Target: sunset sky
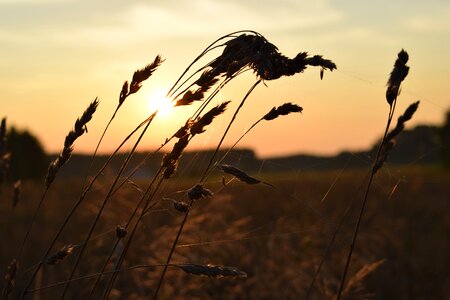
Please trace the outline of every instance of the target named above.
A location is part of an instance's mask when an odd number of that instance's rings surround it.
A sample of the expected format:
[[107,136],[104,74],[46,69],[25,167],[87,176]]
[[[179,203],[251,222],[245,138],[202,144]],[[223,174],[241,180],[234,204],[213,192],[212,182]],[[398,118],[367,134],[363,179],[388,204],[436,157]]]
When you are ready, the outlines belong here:
[[[308,68],[305,73],[260,85],[250,97],[225,143],[230,145],[253,123],[273,107],[288,101],[298,103],[304,110],[302,115],[297,114],[260,124],[239,146],[253,148],[262,157],[298,153],[333,154],[343,150],[358,150],[370,147],[383,131],[388,109],[384,96],[386,82],[397,54],[403,47],[410,55],[410,73],[403,86],[398,105],[398,114],[412,102],[421,99],[421,106],[410,125],[425,123],[441,124],[446,110],[450,109],[450,0],[411,1],[335,1],[327,0],[311,1],[289,0],[268,1],[260,0],[123,1],[115,0],[0,0],[0,117],[7,116],[8,123],[22,129],[27,129],[39,137],[48,152],[57,152],[62,148],[64,137],[90,102],[98,96],[101,102],[98,111],[88,126],[89,132],[76,143],[76,151],[91,152],[116,105],[123,81],[131,79],[133,72],[151,62],[158,53],[166,60],[138,93],[127,98],[100,151],[107,152],[115,148],[129,132],[151,112],[150,100],[165,92],[186,67],[207,45],[220,36],[240,29],[252,29],[261,33],[287,56],[292,57],[302,50],[334,60],[339,69],[334,72],[326,72],[323,81],[319,76],[319,68]],[[194,138],[190,150],[214,146],[236,106],[254,81],[254,76],[247,75],[223,90],[216,101],[234,100],[228,113],[221,117],[202,135]],[[158,146],[180,126],[195,107],[175,108],[168,114],[161,115],[151,127],[140,149],[147,150]]]

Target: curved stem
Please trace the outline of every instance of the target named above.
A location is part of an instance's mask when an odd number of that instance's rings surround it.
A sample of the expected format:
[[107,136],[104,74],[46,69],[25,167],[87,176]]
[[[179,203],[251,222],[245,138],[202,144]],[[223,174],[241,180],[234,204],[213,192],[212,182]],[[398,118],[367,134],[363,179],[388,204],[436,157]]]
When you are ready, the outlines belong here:
[[258,36],[262,36],[258,32],[251,30],[239,30],[223,36],[219,38],[213,42],[207,47],[205,49],[201,54],[196,57],[177,80],[171,88],[167,94],[169,96],[173,96],[173,93],[175,93],[174,89],[184,76],[195,63],[199,60],[207,53],[212,50],[214,45],[220,41],[224,39],[232,36],[236,34],[248,32],[248,33],[252,33]]
[[[203,182],[208,171],[211,166],[214,159],[227,134],[237,115],[248,97],[256,87],[262,80],[260,79],[253,84],[245,96],[236,110],[225,131],[220,141],[217,146],[215,151],[200,181],[201,184]],[[191,198],[188,211],[186,212],[178,231],[175,239],[173,243],[167,259],[167,264],[169,264],[183,229],[188,217],[191,208],[194,200]],[[156,300],[167,270],[167,267],[164,268],[157,286],[153,299]]]
[[344,286],[350,263],[354,249],[361,222],[365,209],[372,182],[376,172],[375,166],[379,161],[382,149],[386,141],[386,137],[392,120],[395,109],[397,98],[394,98],[393,104],[390,108],[387,122],[383,137],[379,146],[377,152],[373,165],[372,169],[362,202],[358,216],[356,226],[355,224],[352,240],[350,246],[349,252],[347,257],[338,292],[336,300],[340,300],[341,296]]
[[[151,188],[161,172],[162,168],[160,168],[149,185],[148,185],[147,189],[136,206],[128,220],[125,225],[125,229],[129,229],[128,228],[131,222],[137,213],[139,208],[150,191]],[[109,256],[105,262],[100,273],[96,279],[94,285],[91,290],[89,298],[90,298],[99,282],[114,252],[119,243],[120,239],[116,239],[116,241],[111,250]],[[130,240],[128,240],[126,245],[121,253],[117,263],[117,268],[121,267],[124,257],[129,246]],[[108,284],[110,286],[116,273],[113,273],[113,276]]]
[[35,210],[31,221],[26,232],[23,240],[19,250],[19,256],[18,254],[19,259],[18,259],[20,262],[23,252],[24,248],[32,229],[34,224],[36,221],[38,213],[44,201],[46,196],[49,189],[49,188],[47,185]]
[[180,226],[175,239],[172,245],[169,255],[167,259],[166,264],[161,275],[158,285],[153,298],[154,299],[156,300],[160,289],[161,288],[164,277],[167,270],[167,266],[170,262],[176,246],[180,237],[185,224],[186,224],[187,219],[190,211],[191,210],[194,199],[191,199],[189,204],[189,208],[185,214],[182,222]]
[[[117,268],[120,268],[124,260],[128,250],[131,244],[131,242],[137,230],[137,228],[144,215],[146,210],[153,199],[154,196],[165,178],[161,177],[154,190],[152,194],[147,200],[138,219],[134,225],[126,244],[121,254],[117,264]],[[112,277],[110,280],[103,296],[103,299],[108,299],[110,293],[112,289],[117,278],[118,273],[113,273]],[[151,187],[155,181],[157,177],[155,176],[153,181],[149,186],[146,193],[148,193]],[[142,199],[142,201],[145,197],[145,194]]]
[[[24,247],[28,238],[32,228],[36,220],[38,212],[43,203],[47,193],[49,189],[47,186],[36,209],[29,227],[26,233],[23,241],[20,248],[19,253],[19,262],[22,255]],[[90,165],[87,172],[83,186],[85,185],[87,178],[88,175],[92,167],[94,159],[96,155],[100,145],[105,135],[107,130],[115,117],[115,116],[117,112],[120,107],[120,105],[118,105],[115,110],[112,116],[106,126],[99,140],[92,156]]]
[[97,154],[99,148],[108,129],[115,117],[121,105],[119,104],[116,108],[114,112],[104,129],[100,138],[92,155],[91,159],[90,164],[86,173],[86,175],[84,181],[82,190],[84,190],[89,174],[92,169],[94,162],[94,160]]
[[262,80],[260,79],[254,83],[251,87],[239,105],[234,114],[225,131],[215,150],[201,179],[200,178],[200,182],[201,184],[204,180],[213,162],[215,157],[223,142],[231,126],[235,120],[237,115],[248,97],[256,87]]
[[[95,274],[90,274],[74,278],[68,281],[64,281],[51,284],[34,289],[27,291],[30,293],[32,293],[52,288],[64,285],[68,282],[73,282],[85,279],[89,279],[97,276],[101,274],[101,273],[93,273]],[[116,272],[120,272],[129,271],[137,269],[148,268],[153,268],[167,266],[163,264],[157,264],[155,265],[137,265],[126,268],[121,269],[117,269],[104,272],[102,273],[104,274],[110,274]],[[172,264],[167,267],[178,267],[178,264]]]
[[[344,212],[344,214],[334,231],[331,239],[328,244],[324,254],[312,278],[309,286],[304,298],[304,300],[308,300],[310,295],[311,295],[315,282],[325,262],[328,257],[335,240],[336,237],[339,232],[352,208],[355,201],[355,198],[353,198],[348,205]],[[368,174],[364,179],[362,184],[359,187],[356,194],[359,193],[359,192],[368,176],[370,176],[370,174]]]
[[42,265],[46,258],[50,253],[53,247],[64,229],[67,225],[69,221],[85,198],[87,194],[91,189],[93,185],[109,164],[112,159],[129,139],[143,126],[147,123],[151,121],[151,118],[147,118],[147,119],[139,124],[122,142],[115,150],[110,156],[101,169],[97,173],[91,181],[89,185],[85,190],[78,200],[73,206],[55,235],[42,258],[40,262],[37,266],[32,275],[20,299],[24,299],[27,291],[33,282]]
[[[112,191],[113,193],[114,188],[132,156],[152,121],[156,115],[157,111],[151,115],[151,121],[147,122],[141,134],[135,143],[133,147],[125,160],[122,165],[113,183],[98,212],[93,223],[92,224],[89,230],[89,232],[83,243],[80,251],[75,262],[68,280],[72,279],[75,274],[76,269],[86,248],[92,234],[108,201],[111,197]],[[70,285],[70,281],[65,285],[61,298],[62,300],[65,296]]]
[[[227,151],[221,158],[217,163],[218,164],[219,164],[224,161],[227,156],[242,139],[258,124],[264,119],[262,118],[257,121],[247,130],[241,136]],[[211,171],[211,168],[207,173],[205,177],[207,179]]]

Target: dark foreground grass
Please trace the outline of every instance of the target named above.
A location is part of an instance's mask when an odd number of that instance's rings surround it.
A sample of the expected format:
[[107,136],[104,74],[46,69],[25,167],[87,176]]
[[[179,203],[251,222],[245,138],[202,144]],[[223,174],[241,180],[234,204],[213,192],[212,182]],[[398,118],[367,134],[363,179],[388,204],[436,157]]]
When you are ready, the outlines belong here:
[[[324,172],[250,174],[276,185],[276,189],[262,185],[249,186],[225,176],[225,186],[218,171],[213,173],[208,186],[215,193],[214,198],[197,201],[185,234],[181,236],[171,263],[194,263],[207,264],[219,261],[224,265],[237,266],[248,274],[247,278],[238,280],[225,278],[212,280],[207,277],[193,277],[172,268],[168,269],[160,294],[161,299],[185,298],[196,299],[260,299],[264,298],[295,299],[305,294],[315,269],[321,259],[335,228],[349,202],[355,197],[362,197],[355,182],[362,183],[367,176],[366,171],[338,171]],[[374,293],[374,299],[446,299],[450,297],[448,271],[450,267],[448,234],[450,230],[448,196],[450,192],[450,175],[436,168],[387,166],[375,180],[362,227],[343,298],[357,300]],[[137,234],[123,267],[127,268],[136,265],[160,265],[169,249],[183,214],[174,209],[173,200],[183,199],[184,192],[196,183],[188,178],[175,178],[164,185],[157,197],[164,200],[144,217],[142,229]],[[14,246],[25,229],[26,221],[33,213],[32,207],[38,200],[40,186],[24,181],[19,206],[12,209],[12,190],[4,189],[1,194],[0,253],[0,266],[8,266],[9,258],[14,256]],[[116,225],[107,220],[120,220],[125,222],[134,205],[127,200],[139,194],[137,188],[129,185],[118,193],[105,213],[110,217],[104,219],[93,234],[93,241],[74,278],[98,272],[115,236]],[[43,249],[52,233],[46,230],[57,226],[70,208],[80,188],[79,183],[56,182],[48,197],[42,217],[37,221],[35,230],[40,233],[30,236],[30,249]],[[354,222],[348,222],[342,227],[309,299],[330,299],[336,294]],[[117,298],[137,299],[147,297],[153,290],[159,279],[161,267],[134,269],[119,277],[111,296]],[[87,203],[79,211],[72,224],[66,228],[56,248],[81,241],[88,227],[86,220],[91,220],[107,188],[100,182],[95,185]],[[36,287],[57,283],[69,273],[73,258],[69,256],[55,265],[45,265],[36,280]],[[77,295],[90,293],[89,280],[74,281],[68,298],[76,299]],[[63,286],[35,292],[44,300],[59,296]],[[40,253],[29,251],[22,260],[22,266],[30,266],[38,262]],[[24,273],[26,269],[20,267],[17,279],[17,291],[22,289]],[[348,220],[354,220],[357,213],[355,208]],[[114,258],[107,269],[114,270]],[[100,284],[103,290],[108,275]],[[372,272],[363,273],[372,266]]]

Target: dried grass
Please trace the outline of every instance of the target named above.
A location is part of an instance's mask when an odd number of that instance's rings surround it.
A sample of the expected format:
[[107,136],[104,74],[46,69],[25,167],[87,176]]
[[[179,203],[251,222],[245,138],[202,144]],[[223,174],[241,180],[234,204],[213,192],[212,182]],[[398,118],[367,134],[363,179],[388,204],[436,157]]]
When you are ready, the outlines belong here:
[[[101,272],[80,278],[95,278],[94,286],[89,290],[88,298],[98,298],[97,292],[99,287],[105,287],[102,298],[107,299],[111,293],[128,288],[121,285],[116,290],[115,285],[120,271],[138,269],[139,265],[121,269],[126,257],[130,264],[139,259],[158,260],[154,266],[164,267],[160,275],[154,270],[145,270],[152,279],[146,292],[152,292],[155,299],[163,285],[167,267],[175,267],[190,275],[198,275],[214,278],[242,278],[248,275],[238,268],[211,264],[171,263],[173,256],[189,262],[218,253],[220,258],[243,256],[243,264],[249,267],[249,274],[258,274],[267,280],[268,285],[279,288],[287,283],[292,290],[279,290],[279,296],[288,298],[307,289],[306,280],[319,258],[308,260],[299,259],[297,252],[301,247],[309,256],[308,247],[315,242],[313,236],[280,239],[294,233],[274,231],[252,236],[247,230],[251,218],[231,218],[238,210],[231,208],[227,215],[223,214],[223,203],[211,204],[206,212],[195,214],[187,224],[189,213],[211,201],[200,201],[193,207],[194,201],[214,196],[213,190],[204,187],[216,155],[239,112],[256,87],[262,82],[302,73],[308,66],[319,67],[321,80],[324,70],[334,71],[337,67],[333,62],[318,55],[311,56],[301,51],[293,58],[286,57],[271,43],[259,33],[251,31],[240,31],[221,37],[202,52],[176,81],[168,94],[177,107],[199,103],[198,109],[160,148],[176,137],[172,151],[164,155],[159,169],[144,190],[136,184],[140,200],[128,204],[131,213],[126,223],[112,221],[108,217],[105,206],[122,187],[118,182],[156,113],[145,120],[127,137],[117,150],[141,127],[146,126],[133,147],[100,205],[91,204],[95,209],[94,219],[84,240],[68,279],[57,284],[65,286],[61,299],[65,297],[71,283],[79,280],[73,277],[83,256],[94,257],[92,249],[85,250],[101,217],[106,223],[126,225],[109,228],[109,232],[115,235],[115,242],[105,262],[95,262]],[[193,137],[205,132],[218,116],[225,112],[230,102],[226,101],[211,108],[203,114],[219,92],[231,81],[247,71],[253,71],[256,81],[247,91],[229,122],[201,178],[193,187],[185,189],[187,200],[182,201],[160,196],[167,179],[172,178],[177,170],[180,159]],[[397,126],[389,133],[388,130],[402,82],[408,74],[408,54],[402,50],[399,54],[388,82],[386,97],[390,107],[387,129],[372,170],[372,176],[381,168],[394,144],[394,139],[404,128],[404,124],[412,117],[418,106],[418,102],[412,104],[398,120]],[[45,181],[46,192],[53,183],[61,167],[65,165],[71,156],[75,141],[87,131],[86,124],[90,121],[98,106],[97,97],[89,106],[66,137],[63,150],[50,165]],[[223,235],[223,241],[229,242],[244,241],[263,237],[267,239],[257,244],[255,251],[263,250],[270,258],[256,258],[241,246],[229,244],[217,247],[210,253],[204,247],[197,258],[193,252],[178,249],[186,249],[197,244],[205,246],[210,244],[198,236],[196,231],[209,226],[212,221],[216,229],[220,223],[223,232],[216,232],[210,243],[220,242],[217,236]],[[162,233],[147,237],[136,233],[145,216],[152,213],[161,198],[171,201],[174,209],[182,214],[173,214],[183,220],[179,225],[167,223],[154,231]],[[110,160],[106,163],[83,192],[80,198],[59,229],[42,261],[32,270],[33,274],[22,295],[22,299],[26,296],[42,264],[56,265],[73,253],[76,246],[71,244],[65,246],[52,255],[48,255],[69,220]],[[95,151],[94,156],[111,121],[128,96],[139,91],[144,81],[151,76],[163,61],[159,55],[150,64],[134,72],[131,82],[125,81],[120,92],[118,105],[104,131]],[[339,295],[348,298],[367,276],[378,268],[384,261],[378,261],[371,264],[365,264],[344,286],[346,270],[342,279]],[[250,127],[238,141],[262,120],[271,121],[281,116],[304,111],[301,106],[288,102],[278,107],[274,107]],[[269,184],[253,177],[233,165],[222,163],[223,157],[215,167],[247,184]],[[8,268],[5,287],[2,292],[2,299],[7,299],[13,290],[17,271],[17,261],[13,260]],[[8,154],[5,147],[6,119],[3,119],[0,128],[0,176],[7,168]],[[211,50],[222,48],[222,53],[190,74],[189,69]],[[140,248],[147,247],[146,255],[127,257],[132,241]],[[273,229],[290,229],[294,227],[288,220],[266,223],[273,225]],[[243,282],[232,286],[234,290],[243,292],[246,287],[259,284],[250,277],[247,284]],[[20,192],[20,181],[14,185],[13,207],[18,204]],[[284,264],[293,266],[279,276],[272,272]],[[212,282],[213,291],[227,290],[227,284]],[[365,204],[364,200],[352,244],[353,248]],[[247,291],[264,299],[269,297],[261,291]],[[203,294],[199,286],[189,292]],[[105,248],[103,240],[93,247]],[[134,271],[132,275],[138,283],[139,273]],[[176,273],[171,279],[187,278]],[[157,248],[162,239],[165,243],[164,247]],[[215,193],[230,186],[224,184]],[[326,290],[331,292],[333,284],[329,284]],[[128,176],[123,182],[132,182]],[[173,241],[167,241],[169,237],[176,237]],[[347,268],[351,257],[351,251],[347,261]],[[336,276],[330,282],[337,283]],[[188,234],[182,235],[184,227]],[[166,295],[176,295],[172,291]],[[329,281],[327,276],[322,282]],[[369,182],[365,198],[370,187]],[[280,207],[271,207],[275,211]],[[279,256],[272,253],[284,253]],[[38,209],[45,197],[45,192]],[[179,245],[181,239],[184,245]]]

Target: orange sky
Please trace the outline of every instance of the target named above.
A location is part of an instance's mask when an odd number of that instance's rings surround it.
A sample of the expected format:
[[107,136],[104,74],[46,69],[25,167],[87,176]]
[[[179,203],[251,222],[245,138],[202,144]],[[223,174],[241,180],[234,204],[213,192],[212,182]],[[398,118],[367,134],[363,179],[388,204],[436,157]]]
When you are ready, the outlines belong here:
[[[446,1],[317,1],[311,2],[291,0],[273,1],[222,1],[214,0],[174,1],[0,0],[0,82],[1,116],[7,116],[9,123],[30,130],[39,137],[48,151],[56,152],[61,149],[65,136],[90,101],[98,96],[101,102],[99,109],[89,126],[89,133],[76,142],[76,150],[86,152],[92,151],[109,117],[115,108],[123,81],[130,80],[134,71],[152,61],[158,53],[167,59],[137,94],[129,97],[107,136],[101,151],[110,151],[139,123],[150,113],[149,102],[155,93],[167,90],[193,58],[217,37],[236,30],[251,29],[258,31],[290,57],[301,51],[323,55],[336,63],[339,69],[332,73],[326,72],[324,80],[320,81],[318,69],[310,68],[305,73],[260,85],[251,96],[225,142],[229,146],[255,121],[273,107],[288,101],[297,103],[304,108],[303,115],[297,114],[260,124],[240,145],[254,148],[260,156],[280,155],[300,152],[332,154],[345,149],[355,150],[369,147],[382,132],[388,108],[384,97],[385,85],[398,51],[404,47],[409,53],[411,71],[403,86],[397,112],[403,111],[412,101],[421,100],[421,107],[410,124],[442,122],[445,111],[450,108],[450,59],[450,3]],[[254,81],[254,76],[247,75],[222,91],[217,101],[233,100],[228,113],[217,119],[207,132],[193,140],[190,149],[213,147],[231,116],[232,111]],[[141,145],[141,150],[154,148],[182,124],[194,107],[176,108],[170,115],[158,117]]]

